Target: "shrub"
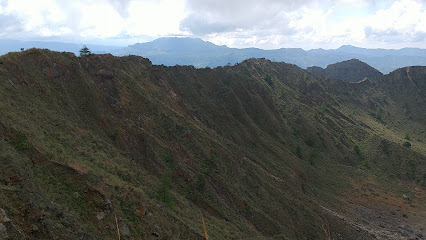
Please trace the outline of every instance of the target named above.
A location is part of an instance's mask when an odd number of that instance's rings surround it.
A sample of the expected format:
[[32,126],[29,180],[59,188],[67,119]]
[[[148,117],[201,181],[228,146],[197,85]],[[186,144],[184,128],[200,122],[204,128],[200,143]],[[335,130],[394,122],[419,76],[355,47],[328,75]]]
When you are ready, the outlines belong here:
[[16,150],[21,151],[29,150],[30,146],[27,140],[27,136],[23,133],[18,131],[10,142],[10,143]]
[[321,112],[325,113],[326,107],[326,105],[324,101],[321,106]]
[[168,171],[164,173],[161,178],[160,183],[157,190],[157,199],[162,202],[166,203],[169,207],[172,207],[173,203],[173,200],[170,191],[171,184],[170,173],[169,171]]
[[271,86],[273,86],[273,82],[271,76],[268,74],[267,74],[264,79],[267,84]]
[[363,167],[367,169],[371,169],[371,166],[368,160],[363,160],[362,162],[361,160],[360,167]]
[[302,159],[303,158],[300,146],[297,146],[296,149],[295,153],[298,158]]
[[201,175],[198,175],[196,183],[196,189],[200,194],[204,193],[206,186],[206,181],[204,175],[200,174]]
[[166,165],[171,169],[173,170],[174,168],[174,163],[173,158],[171,154],[167,154],[165,158]]
[[120,135],[120,133],[118,129],[116,129],[113,134],[112,136],[112,140],[116,141],[116,139],[117,141]]
[[410,141],[410,137],[409,137],[408,133],[406,133],[404,139],[408,141]]
[[355,146],[353,147],[355,152],[359,155],[360,155],[360,149],[359,145],[355,144],[357,145],[353,145]]
[[379,108],[378,108],[375,113],[374,116],[379,122],[383,122],[382,115],[382,110]]
[[299,128],[294,128],[293,130],[293,134],[296,135],[300,135],[301,131]]
[[402,144],[404,147],[410,148],[411,147],[411,143],[407,141]]
[[218,158],[216,154],[211,154],[210,159],[211,162],[216,163],[218,162]]
[[311,165],[315,165],[315,162],[318,156],[318,153],[316,152],[312,152],[308,159],[308,160]]
[[306,144],[307,145],[311,147],[315,146],[314,145],[314,141],[310,135],[306,137],[304,141]]

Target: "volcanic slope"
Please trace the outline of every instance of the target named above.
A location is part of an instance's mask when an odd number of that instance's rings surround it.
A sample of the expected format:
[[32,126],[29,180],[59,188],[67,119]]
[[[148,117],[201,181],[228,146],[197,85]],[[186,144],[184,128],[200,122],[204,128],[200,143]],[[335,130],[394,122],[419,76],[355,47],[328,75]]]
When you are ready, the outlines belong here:
[[381,77],[383,74],[379,71],[375,69],[367,64],[357,59],[352,59],[350,60],[344,61],[329,65],[324,69],[320,67],[309,67],[305,70],[317,76],[325,76],[334,78],[349,82],[357,82],[363,80],[364,78],[368,78]]
[[149,60],[137,56],[115,57],[108,55],[94,55],[78,58],[73,54],[32,49],[0,56],[0,230],[0,237],[7,239],[117,239],[117,224],[122,239],[204,239],[203,220],[210,239],[389,239],[424,238],[426,216],[426,168],[425,107],[426,67],[409,67],[396,70],[388,75],[355,83],[313,76],[297,66],[260,59],[249,59],[234,66],[198,69],[190,66],[153,66]]

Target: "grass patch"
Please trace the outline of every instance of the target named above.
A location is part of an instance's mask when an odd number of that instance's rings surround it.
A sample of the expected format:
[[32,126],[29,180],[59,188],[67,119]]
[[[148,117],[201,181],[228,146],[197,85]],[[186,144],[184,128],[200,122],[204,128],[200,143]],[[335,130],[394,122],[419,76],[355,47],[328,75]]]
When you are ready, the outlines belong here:
[[299,146],[297,146],[295,152],[296,156],[301,159],[303,158],[302,152],[301,151],[301,147]]
[[359,156],[361,152],[360,149],[359,145],[355,144],[353,148],[355,152],[356,152]]
[[170,171],[166,171],[162,176],[160,180],[160,182],[157,188],[157,191],[156,196],[158,200],[162,202],[167,204],[169,207],[173,207],[173,199],[170,191],[171,185],[171,173]]
[[305,144],[310,147],[313,147],[315,143],[314,142],[313,138],[309,135],[304,139]]
[[409,133],[406,133],[404,139],[408,141],[410,141],[411,140],[409,135],[407,134]]
[[10,142],[10,143],[16,150],[20,151],[24,151],[30,149],[30,145],[28,142],[27,136],[23,133],[19,131],[15,133],[15,135]]

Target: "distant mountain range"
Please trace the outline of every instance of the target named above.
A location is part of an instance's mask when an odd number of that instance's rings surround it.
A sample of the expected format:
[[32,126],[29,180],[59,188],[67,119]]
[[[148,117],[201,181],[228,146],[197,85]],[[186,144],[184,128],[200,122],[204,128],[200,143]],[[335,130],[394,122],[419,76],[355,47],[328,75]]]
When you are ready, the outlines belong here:
[[[324,68],[330,64],[356,58],[368,64],[383,73],[387,73],[398,68],[415,65],[426,65],[426,49],[410,48],[405,48],[397,50],[379,49],[367,49],[346,45],[339,48],[330,50],[316,49],[306,51],[300,48],[284,48],[272,50],[265,50],[257,48],[248,48],[240,49],[221,46],[195,38],[160,38],[151,42],[143,43],[139,43],[122,48],[116,46],[86,45],[95,53],[110,53],[117,56],[132,55],[139,55],[150,59],[154,64],[171,66],[178,65],[192,65],[198,68],[222,66],[229,64],[235,64],[249,58],[266,58],[270,60],[295,64],[303,68],[314,66],[318,66]],[[18,51],[22,48],[45,48],[57,51],[68,51],[77,54],[83,44],[75,44],[55,42],[30,42],[11,40],[0,40],[0,54],[4,54],[10,51]]]

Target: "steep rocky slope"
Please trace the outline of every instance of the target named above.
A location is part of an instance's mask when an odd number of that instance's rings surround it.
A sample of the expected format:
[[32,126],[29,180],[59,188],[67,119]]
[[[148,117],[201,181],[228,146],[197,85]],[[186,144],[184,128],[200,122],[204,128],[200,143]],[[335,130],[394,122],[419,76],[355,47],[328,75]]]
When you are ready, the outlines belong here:
[[382,73],[365,63],[357,59],[353,59],[329,65],[324,69],[320,67],[307,67],[306,71],[318,76],[325,76],[337,79],[340,79],[349,82],[357,82],[362,80],[365,78],[370,78],[379,77],[383,75]]
[[[114,239],[119,233],[122,239],[204,239],[202,217],[210,239],[368,239],[423,238],[426,215],[426,185],[425,91],[426,67],[414,67],[397,70],[386,76],[357,83],[350,83],[314,76],[296,66],[259,59],[250,59],[231,67],[198,69],[188,66],[165,67],[152,65],[149,60],[137,56],[116,57],[101,54],[78,58],[71,54],[32,49],[22,52],[0,56],[0,196],[0,236],[7,239]],[[412,147],[402,146],[407,140]]]

